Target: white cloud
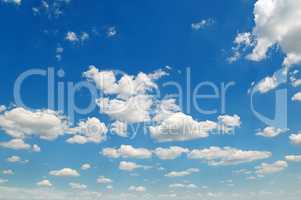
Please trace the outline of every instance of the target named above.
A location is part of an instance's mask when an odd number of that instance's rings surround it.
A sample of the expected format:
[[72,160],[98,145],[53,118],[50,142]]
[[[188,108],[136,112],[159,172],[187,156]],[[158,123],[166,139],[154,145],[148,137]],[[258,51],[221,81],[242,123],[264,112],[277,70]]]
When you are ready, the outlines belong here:
[[69,133],[70,132],[75,135],[67,140],[67,142],[72,144],[76,144],[95,143],[100,143],[106,140],[108,130],[105,124],[99,121],[99,119],[92,117],[93,118],[89,118],[85,121],[81,121],[78,125],[77,127],[69,129]]
[[198,22],[193,23],[191,24],[191,28],[196,31],[202,29],[203,29],[213,24],[215,22],[211,19],[204,19]]
[[81,170],[87,170],[91,168],[91,165],[87,163],[85,164],[84,164],[81,166]]
[[256,134],[257,136],[261,136],[271,138],[275,137],[281,134],[286,132],[287,130],[288,129],[283,129],[269,126],[267,128],[266,126],[263,130],[259,130]]
[[294,144],[299,145],[301,144],[301,133],[297,133],[299,134],[291,134],[289,137],[290,141]]
[[53,140],[62,135],[63,135],[67,125],[66,119],[58,113],[54,111],[50,110],[44,110],[30,111],[20,107],[18,107],[11,110],[4,112],[4,114],[0,115],[0,127],[9,135],[15,138],[25,138],[31,136],[37,136],[42,139],[49,140]]
[[107,148],[103,149],[102,154],[103,155],[112,158],[120,158],[118,157],[126,158],[130,158],[145,159],[149,158],[152,156],[152,152],[150,150],[143,148],[135,148],[130,145],[121,145],[119,149],[109,148]]
[[5,107],[7,106],[1,105],[0,106],[0,113],[4,112],[7,108]]
[[100,176],[99,178],[98,176],[97,183],[102,184],[109,184],[113,182],[112,180],[103,176]]
[[235,44],[235,47],[232,48],[233,52],[233,54],[232,56],[228,58],[228,62],[231,63],[232,63],[238,60],[241,56],[241,51],[246,51],[248,47],[253,46],[252,37],[251,33],[238,33],[238,34],[235,39],[233,43]]
[[68,32],[67,33],[65,39],[71,42],[75,42],[79,41],[79,39],[76,33],[74,32],[70,31]]
[[199,187],[194,184],[185,184],[177,183],[175,184],[171,184],[170,183],[169,188],[180,188],[191,189],[195,189]]
[[288,155],[286,157],[285,155],[285,159],[288,161],[295,162],[301,162],[301,155]]
[[240,127],[241,123],[240,118],[238,115],[232,115],[234,116],[228,115],[220,115],[219,117],[218,115],[218,120],[219,124],[218,128],[221,133],[225,133],[226,134],[232,132],[236,127]]
[[43,180],[37,183],[37,185],[41,187],[52,187],[52,183],[48,180]]
[[49,172],[49,174],[53,176],[68,177],[77,177],[81,175],[75,170],[70,168],[64,168],[60,170],[54,170]]
[[0,0],[4,3],[13,4],[17,6],[20,6],[22,2],[22,0]]
[[128,190],[130,191],[137,192],[146,192],[146,188],[142,186],[130,186]]
[[168,148],[156,148],[154,151],[155,155],[161,159],[164,160],[172,160],[177,158],[183,154],[189,152],[189,150],[185,148],[174,146],[172,146]]
[[292,101],[301,101],[301,92],[297,92],[299,93],[294,94],[292,98]]
[[193,150],[188,154],[188,158],[191,159],[196,159],[208,162],[208,164],[213,166],[224,165],[232,165],[251,162],[253,161],[260,160],[268,158],[272,155],[270,152],[264,151],[246,151],[229,147],[219,148],[221,147],[211,147],[207,149]]
[[12,157],[8,157],[6,160],[7,162],[14,163],[23,163],[24,164],[30,162],[27,160],[22,160],[22,158],[18,156],[10,156]]
[[184,171],[174,171],[170,172],[164,176],[168,177],[181,177],[188,176],[194,173],[198,173],[200,170],[195,168],[192,168],[188,169]]
[[37,145],[35,143],[32,147],[32,151],[35,152],[41,152],[41,148]]
[[113,27],[109,27],[106,32],[107,37],[112,37],[116,35],[117,35],[117,30],[115,26],[111,26]]
[[87,189],[87,185],[82,184],[78,183],[71,182],[70,184],[69,182],[69,185],[72,189],[83,190]]
[[7,170],[3,170],[2,173],[5,175],[14,175],[14,171],[10,169],[5,169]]
[[255,2],[254,13],[255,26],[253,30],[252,36],[254,37],[254,47],[251,54],[247,55],[248,59],[256,61],[259,61],[266,58],[268,50],[274,45],[279,45],[286,56],[282,64],[287,67],[300,62],[301,60],[301,51],[300,44],[301,38],[300,34],[301,26],[301,22],[298,20],[301,16],[300,12],[301,6],[299,0],[292,0],[288,1],[284,0],[259,0]]
[[111,131],[117,134],[118,136],[123,137],[128,137],[127,128],[127,124],[123,122],[119,121],[115,121],[115,122],[111,124]]
[[261,93],[266,93],[278,87],[279,83],[277,80],[277,79],[274,75],[270,77],[269,76],[264,78],[263,80],[259,82],[256,86],[257,91],[259,91]]
[[117,99],[102,98],[97,100],[97,104],[100,108],[100,112],[105,114],[109,116],[110,118],[127,123],[138,123],[150,121],[151,117],[150,116],[151,106],[153,105],[153,101],[152,96],[146,95],[138,95],[128,98],[127,100]]
[[256,174],[261,175],[269,174],[274,173],[280,172],[281,171],[288,167],[288,165],[286,161],[279,160],[281,161],[276,161],[276,162],[271,164],[263,163],[261,165],[256,167]]
[[127,171],[132,171],[139,168],[144,168],[144,166],[136,164],[137,163],[131,162],[122,161],[121,163],[120,161],[119,168],[120,170]]
[[217,123],[210,121],[195,121],[192,117],[181,112],[177,112],[171,114],[160,122],[158,125],[148,127],[152,138],[156,139],[160,142],[175,141],[184,141],[196,139],[201,138],[205,138],[209,136],[209,133],[217,128]]
[[21,139],[13,139],[7,142],[0,142],[0,147],[12,149],[17,150],[27,150],[31,148],[31,145],[27,144]]

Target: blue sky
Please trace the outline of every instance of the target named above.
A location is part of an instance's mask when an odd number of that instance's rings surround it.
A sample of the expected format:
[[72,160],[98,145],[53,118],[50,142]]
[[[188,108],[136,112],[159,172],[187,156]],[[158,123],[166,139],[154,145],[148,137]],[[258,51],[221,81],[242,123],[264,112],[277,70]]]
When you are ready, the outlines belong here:
[[[176,0],[128,1],[106,0],[85,2],[77,0],[0,0],[0,63],[2,71],[0,77],[0,200],[37,199],[106,199],[227,199],[298,199],[301,180],[300,168],[301,158],[301,136],[299,122],[301,96],[299,66],[301,62],[300,36],[301,24],[298,20],[301,1],[295,0],[219,1]],[[25,77],[24,82],[20,83],[20,77],[32,71],[35,75]],[[210,114],[201,112],[200,108],[204,110],[216,110]],[[256,108],[258,114],[254,113],[251,104]],[[91,102],[93,109],[86,109]],[[207,98],[197,95],[212,95]],[[23,106],[16,94],[22,98]],[[15,89],[19,84],[21,91]],[[259,115],[269,118],[264,120]],[[51,99],[55,104],[49,105]],[[82,114],[76,109],[81,108]]]

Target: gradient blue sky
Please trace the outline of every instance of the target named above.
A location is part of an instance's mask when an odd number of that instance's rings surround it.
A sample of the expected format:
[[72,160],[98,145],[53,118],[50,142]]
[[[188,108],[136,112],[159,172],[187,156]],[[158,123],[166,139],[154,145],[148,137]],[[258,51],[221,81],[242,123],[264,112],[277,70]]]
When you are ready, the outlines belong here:
[[[184,87],[183,98],[187,98],[186,75],[187,68],[191,69],[191,89],[201,82],[209,81],[217,85],[234,81],[235,85],[229,89],[226,98],[226,113],[221,113],[219,100],[213,100],[200,102],[203,108],[216,108],[218,113],[207,115],[201,114],[194,108],[188,113],[185,106],[180,109],[197,121],[216,120],[219,115],[239,115],[241,125],[235,128],[235,135],[217,135],[186,141],[158,142],[147,133],[143,134],[141,129],[134,139],[120,137],[108,130],[107,140],[98,143],[72,144],[65,142],[71,136],[66,134],[52,141],[43,140],[36,136],[23,139],[28,144],[36,144],[42,149],[37,153],[30,150],[16,150],[0,146],[0,183],[0,200],[21,199],[21,194],[30,200],[32,195],[53,193],[57,195],[47,199],[75,199],[74,194],[83,199],[98,199],[93,192],[100,192],[103,199],[188,199],[234,199],[283,199],[284,195],[288,199],[297,200],[301,183],[300,162],[290,162],[284,156],[301,154],[300,145],[290,139],[290,135],[298,133],[300,129],[300,102],[291,100],[292,96],[301,89],[287,83],[264,93],[258,92],[255,96],[257,109],[265,115],[272,117],[274,113],[275,97],[275,90],[281,88],[287,89],[288,130],[275,137],[263,137],[255,134],[269,125],[259,120],[251,111],[249,89],[253,82],[258,83],[266,77],[283,68],[282,63],[288,53],[281,48],[281,41],[268,51],[266,58],[255,61],[243,57],[231,63],[227,60],[234,54],[235,39],[239,33],[252,31],[256,26],[253,13],[255,1],[239,0],[230,1],[212,0],[208,1],[190,0],[95,0],[88,1],[72,0],[56,0],[48,1],[49,9],[43,8],[41,0],[23,0],[19,6],[14,0],[0,0],[0,92],[0,105],[4,105],[8,108],[0,114],[0,142],[6,142],[12,139],[1,124],[3,116],[17,107],[13,94],[15,80],[23,72],[32,68],[45,69],[64,70],[65,74],[63,78],[56,77],[55,84],[71,82],[75,83],[86,80],[82,75],[93,64],[100,70],[120,70],[133,76],[141,72],[148,74],[170,65],[169,74],[156,82],[164,95],[175,93],[173,88],[163,87],[165,81],[176,81]],[[269,158],[231,165],[211,166],[203,160],[191,160],[184,154],[173,160],[162,160],[155,156],[148,159],[126,158],[110,158],[99,154],[105,147],[118,148],[122,145],[130,145],[135,148],[144,148],[153,150],[159,147],[166,148],[177,146],[191,150],[208,148],[215,146],[222,148],[227,146],[245,151],[267,151],[273,153]],[[32,112],[47,108],[47,78],[36,76],[28,79],[22,86],[22,97]],[[272,165],[277,161],[285,161],[288,165],[277,172],[258,175],[255,168],[264,162]],[[95,117],[107,125],[112,122],[112,118],[96,110],[86,115],[75,114],[75,124],[88,118]],[[129,172],[118,169],[122,160],[153,167],[147,170],[139,169]],[[80,177],[62,177],[50,176],[49,171],[70,168],[80,172]],[[85,107],[92,97],[85,90],[78,90],[75,99],[76,105]],[[201,171],[188,176],[171,178],[164,176],[172,171],[183,171],[194,167]],[[65,38],[68,32],[80,33],[85,32],[90,35],[87,40],[71,42]],[[6,159],[11,156],[19,156],[29,163],[9,163]],[[114,181],[109,184],[97,184],[96,179],[100,176],[104,176]],[[78,183],[88,186],[85,190],[71,189],[69,183]],[[49,180],[53,186],[40,189],[37,183],[43,180]],[[205,20],[206,24],[197,30],[192,28],[192,24]],[[81,165],[89,162],[92,168],[84,171],[80,169]],[[130,186],[143,187],[146,191],[130,191]],[[243,169],[248,170],[252,174],[238,174],[234,172]],[[107,35],[112,26],[116,31],[116,35]],[[13,176],[2,172],[9,169],[14,170]],[[178,188],[172,188],[171,184],[183,184]],[[290,72],[298,69],[295,62]],[[191,183],[197,188],[184,188]],[[56,52],[58,47],[64,48],[62,53]],[[255,47],[251,45],[246,47],[249,52]],[[255,180],[246,180],[249,176],[254,176]],[[55,15],[58,10],[63,13],[59,16]],[[61,111],[68,117],[68,110]],[[111,185],[113,189],[107,189],[106,185]],[[157,170],[160,165],[165,170]],[[39,13],[32,10],[38,7]]]

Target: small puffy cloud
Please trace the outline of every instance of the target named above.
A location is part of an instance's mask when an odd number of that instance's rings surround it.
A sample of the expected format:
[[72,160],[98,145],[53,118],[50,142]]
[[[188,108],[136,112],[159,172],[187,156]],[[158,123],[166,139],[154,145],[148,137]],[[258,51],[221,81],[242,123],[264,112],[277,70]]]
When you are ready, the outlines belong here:
[[48,180],[43,180],[39,182],[37,182],[37,185],[40,187],[52,187],[52,183]]
[[119,121],[115,121],[115,122],[111,124],[111,128],[110,130],[118,135],[118,136],[123,137],[128,137],[127,128],[127,124],[123,122]]
[[79,39],[76,33],[74,32],[70,31],[68,32],[67,33],[65,39],[71,42],[75,42],[79,41]]
[[0,147],[12,149],[17,150],[27,150],[31,148],[31,145],[27,144],[21,139],[13,139],[7,142],[0,142]]
[[248,48],[249,47],[253,46],[252,36],[251,33],[245,32],[247,33],[238,33],[238,34],[233,42],[235,46],[232,48],[233,54],[227,59],[229,63],[232,63],[238,60],[241,56],[241,51],[246,51]]
[[67,123],[64,117],[57,112],[50,110],[42,110],[32,111],[19,107],[11,109],[6,111],[0,115],[0,128],[4,130],[6,134],[10,135],[12,137],[16,138],[20,138],[20,139],[32,136],[37,136],[42,139],[49,140],[53,140],[62,135],[66,129]]
[[301,162],[301,155],[289,155],[285,156],[286,161],[295,162]]
[[84,164],[81,166],[81,170],[87,170],[91,168],[91,165],[87,163],[85,164]]
[[172,146],[168,148],[156,148],[154,151],[155,155],[161,159],[162,160],[172,160],[177,158],[183,154],[189,152],[189,150],[188,149],[176,146]]
[[145,159],[149,158],[152,156],[152,152],[150,150],[143,148],[135,148],[130,145],[121,145],[119,149],[109,148],[107,148],[103,149],[102,154],[103,155],[107,157],[114,158],[120,158],[118,157],[125,158],[130,158]]
[[294,94],[292,98],[292,101],[301,101],[301,92],[297,92],[299,93]]
[[120,161],[119,168],[120,170],[127,171],[132,171],[136,169],[143,168],[144,168],[144,166],[136,164],[137,163],[131,162],[122,161],[121,163]]
[[5,169],[7,170],[3,170],[2,173],[5,175],[14,175],[14,171],[10,169]]
[[204,19],[202,20],[191,24],[191,25],[192,30],[198,31],[197,30],[203,29],[213,24],[215,22],[211,19]]
[[290,141],[294,144],[296,145],[300,145],[301,143],[301,133],[297,133],[299,134],[291,134],[289,137]]
[[164,176],[168,177],[181,177],[188,176],[194,173],[198,173],[200,170],[196,168],[192,168],[188,169],[184,171],[174,171],[170,172]]
[[14,163],[23,163],[24,164],[30,162],[27,160],[22,160],[22,158],[18,156],[10,156],[12,157],[8,157],[6,160],[7,162]]
[[100,143],[106,140],[108,130],[105,124],[101,122],[97,118],[93,117],[94,118],[90,118],[85,121],[81,121],[78,125],[77,127],[69,129],[69,132],[76,135],[66,140],[68,143],[75,144],[97,143]]
[[283,129],[269,126],[263,129],[264,130],[259,130],[256,134],[257,136],[261,136],[271,138],[275,137],[281,134],[286,132],[287,130],[288,129]]
[[276,161],[276,162],[271,164],[263,163],[261,165],[256,167],[256,174],[259,175],[263,175],[267,174],[276,173],[281,171],[288,167],[288,165],[286,161],[279,160],[281,161]]
[[237,127],[240,127],[241,123],[240,117],[237,115],[232,115],[234,116],[228,115],[221,115],[219,116],[218,117],[219,127],[218,127],[222,133],[228,133],[232,131]]
[[97,178],[97,183],[102,184],[109,184],[113,182],[112,180],[103,176],[101,176]]
[[113,27],[109,27],[106,32],[107,37],[113,37],[117,35],[117,30],[115,26],[111,26]]
[[146,192],[146,188],[142,186],[130,186],[128,190],[134,192]]
[[175,184],[171,184],[170,183],[169,188],[173,188],[171,189],[176,188],[180,188],[191,189],[195,189],[199,187],[194,184],[185,184],[177,183]]
[[278,87],[279,83],[277,80],[277,79],[274,75],[270,77],[268,76],[266,77],[256,85],[256,89],[261,93],[266,93]]
[[0,2],[6,3],[9,4],[13,4],[17,6],[20,6],[22,2],[22,0],[0,0]]
[[234,148],[228,147],[221,148],[219,147],[209,147],[211,148],[197,150],[193,150],[189,153],[188,154],[188,158],[191,159],[196,159],[208,162],[208,164],[213,166],[226,165],[234,165],[244,163],[248,163],[253,161],[260,160],[268,158],[272,155],[270,152],[264,151],[246,151]]
[[4,112],[7,108],[5,107],[7,106],[1,105],[0,106],[0,113]]
[[81,175],[75,170],[70,168],[64,168],[60,170],[54,170],[49,172],[49,174],[53,176],[68,177],[77,177]]
[[41,148],[37,145],[35,143],[32,147],[32,151],[35,152],[41,152]]
[[87,185],[82,184],[78,183],[71,182],[70,184],[69,182],[69,185],[72,189],[83,190],[87,189]]

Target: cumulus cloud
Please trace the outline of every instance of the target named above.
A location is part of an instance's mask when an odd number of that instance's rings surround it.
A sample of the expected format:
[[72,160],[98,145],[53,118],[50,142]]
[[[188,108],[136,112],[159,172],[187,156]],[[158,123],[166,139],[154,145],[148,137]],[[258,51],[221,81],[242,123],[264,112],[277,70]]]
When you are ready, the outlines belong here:
[[288,167],[288,165],[286,161],[278,160],[280,161],[276,161],[276,162],[271,164],[263,163],[259,166],[256,167],[256,174],[259,175],[263,175],[267,174],[276,173],[281,171]]
[[115,121],[115,122],[111,124],[111,128],[110,130],[118,135],[118,136],[123,137],[128,137],[127,128],[127,124],[123,122],[119,121]]
[[17,150],[27,150],[31,148],[31,145],[27,144],[21,139],[13,139],[7,142],[0,142],[0,147],[12,149]]
[[285,155],[285,159],[288,161],[293,162],[301,162],[301,155],[288,155],[286,157]]
[[52,187],[52,183],[48,180],[43,180],[39,182],[37,182],[37,184],[38,186],[43,187]]
[[270,152],[264,151],[246,151],[234,148],[228,147],[221,148],[219,147],[209,147],[211,148],[197,150],[193,150],[188,154],[188,158],[191,159],[195,159],[204,161],[208,162],[208,164],[213,166],[224,165],[234,165],[244,163],[248,163],[253,161],[260,160],[268,158],[272,155]]
[[69,185],[72,189],[83,190],[87,189],[87,185],[82,184],[78,183],[71,182],[70,184],[69,182]]
[[281,49],[286,55],[286,56],[283,62],[284,66],[288,67],[294,64],[298,64],[301,60],[301,50],[299,41],[301,41],[300,31],[301,29],[301,24],[298,20],[301,16],[300,12],[301,6],[299,0],[293,0],[289,1],[283,0],[259,0],[255,2],[254,11],[254,15],[255,27],[253,28],[252,35],[254,38],[254,47],[252,47],[252,52],[246,57],[251,60],[259,61],[266,58],[268,50],[275,45],[279,45]]
[[84,164],[81,166],[81,170],[87,170],[91,168],[91,165],[87,163],[85,164]]
[[197,30],[203,29],[213,24],[214,22],[214,20],[212,19],[204,19],[202,20],[191,24],[191,25],[192,30],[199,31]]
[[49,174],[53,176],[68,177],[77,177],[81,175],[75,170],[70,168],[64,168],[60,170],[54,170],[49,172]]
[[112,180],[103,176],[101,176],[97,178],[97,183],[102,184],[109,184],[113,182]]
[[7,108],[5,107],[7,106],[1,105],[0,106],[0,113],[4,112]]
[[290,141],[294,144],[299,145],[301,144],[301,133],[296,133],[298,134],[291,134],[289,137]]
[[196,168],[192,168],[182,171],[174,171],[170,172],[164,176],[168,177],[181,177],[188,176],[194,173],[198,173],[200,170]]
[[170,183],[169,188],[180,188],[191,189],[195,189],[199,187],[194,184],[185,184],[177,183],[175,184],[171,184]]
[[287,130],[288,129],[283,129],[269,126],[267,128],[266,126],[263,130],[259,130],[256,134],[257,136],[261,136],[271,138],[275,137],[281,134],[286,132]]
[[97,118],[93,117],[94,118],[89,118],[85,121],[81,121],[78,125],[77,127],[69,129],[69,133],[70,132],[75,135],[67,140],[68,143],[75,144],[97,143],[100,143],[106,140],[108,130],[105,124],[101,122]]
[[146,168],[146,166],[135,164],[137,163],[131,162],[122,161],[121,163],[120,161],[119,168],[120,170],[127,171],[132,171],[136,169],[142,168]]
[[231,49],[233,50],[233,55],[232,55],[228,58],[228,62],[231,63],[232,63],[238,60],[241,56],[241,51],[245,51],[249,48],[247,47],[253,46],[252,38],[252,34],[247,32],[245,33],[238,33],[238,34],[233,42],[235,46]]
[[21,157],[17,156],[11,156],[7,158],[6,161],[12,163],[20,163],[24,164],[30,162],[27,160],[23,160]]
[[292,98],[292,101],[301,101],[301,92],[297,92],[299,93],[294,94]]
[[32,147],[32,151],[35,152],[41,152],[41,148],[37,145],[35,143]]
[[177,158],[183,154],[189,152],[189,150],[185,148],[174,146],[172,146],[168,148],[156,148],[154,151],[155,155],[161,159],[162,160],[172,160]]
[[24,138],[32,136],[37,136],[42,139],[49,140],[53,140],[62,135],[63,135],[67,125],[65,118],[58,113],[54,111],[50,110],[44,110],[30,111],[20,107],[17,107],[7,111],[0,115],[0,126],[5,132],[7,134],[15,138]]
[[142,186],[130,186],[128,190],[130,191],[137,192],[146,192],[146,188]]
[[122,158],[130,158],[145,159],[149,158],[152,156],[152,152],[150,150],[143,148],[135,148],[130,145],[121,145],[119,149],[110,148],[106,148],[102,150],[102,155],[112,158],[117,158],[121,157]]
[[110,70],[102,71],[98,70],[95,66],[90,66],[89,70],[83,73],[83,76],[95,84],[100,91],[106,96],[101,98],[96,101],[101,113],[108,115],[112,119],[125,123],[138,123],[150,121],[151,117],[150,114],[151,108],[154,103],[154,98],[151,94],[154,89],[158,88],[158,85],[154,82],[161,77],[168,74],[165,71],[161,70],[156,71],[152,73],[148,74],[141,72],[136,75],[129,75]]

